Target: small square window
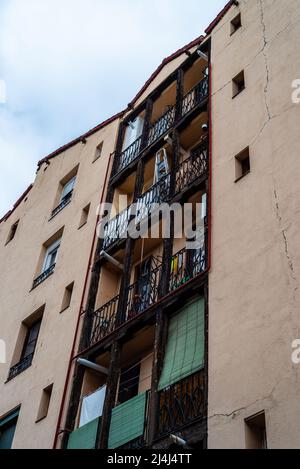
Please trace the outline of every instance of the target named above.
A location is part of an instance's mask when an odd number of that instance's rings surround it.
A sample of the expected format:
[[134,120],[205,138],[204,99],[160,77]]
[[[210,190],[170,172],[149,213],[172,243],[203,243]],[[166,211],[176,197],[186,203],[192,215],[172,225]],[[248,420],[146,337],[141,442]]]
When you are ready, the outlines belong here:
[[65,290],[64,294],[61,308],[61,312],[65,311],[70,306],[73,292],[74,284],[74,282],[73,282],[65,288]]
[[94,162],[100,158],[102,154],[103,146],[103,142],[102,142],[98,145],[97,145],[93,161]]
[[11,242],[14,238],[19,224],[19,220],[13,224],[10,229],[8,237],[6,243],[6,245]]
[[245,437],[246,449],[267,449],[267,437],[266,428],[265,412],[260,413],[246,419],[245,422]]
[[233,35],[237,30],[241,28],[242,24],[241,21],[241,13],[240,13],[231,21],[230,25],[231,29],[231,35]]
[[245,149],[237,155],[235,157],[235,182],[239,181],[242,178],[247,175],[250,171],[250,158],[249,147]]
[[79,229],[87,223],[90,209],[90,204],[88,204],[82,211],[81,217],[78,229]]
[[245,88],[245,76],[244,71],[241,71],[232,81],[232,95],[233,99],[235,97],[242,92]]
[[53,384],[52,384],[48,386],[42,391],[42,395],[39,407],[36,423],[37,423],[46,418],[48,414],[51,397],[53,388]]

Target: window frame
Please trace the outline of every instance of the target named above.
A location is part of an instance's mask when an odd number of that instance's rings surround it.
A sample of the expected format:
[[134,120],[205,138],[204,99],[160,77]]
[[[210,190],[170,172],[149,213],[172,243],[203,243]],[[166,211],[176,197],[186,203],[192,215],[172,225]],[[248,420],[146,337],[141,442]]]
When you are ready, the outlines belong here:
[[[61,243],[62,238],[59,238],[59,239],[51,244],[47,249],[45,255],[41,273],[43,273],[45,272],[52,267],[57,263],[58,253]],[[51,255],[54,253],[55,251],[55,261],[50,264],[49,260]]]

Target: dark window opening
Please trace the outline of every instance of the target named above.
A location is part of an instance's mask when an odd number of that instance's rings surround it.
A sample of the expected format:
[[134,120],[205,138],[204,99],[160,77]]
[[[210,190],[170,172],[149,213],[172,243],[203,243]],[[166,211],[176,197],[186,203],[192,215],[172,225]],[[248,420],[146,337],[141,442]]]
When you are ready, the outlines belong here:
[[37,417],[36,423],[46,418],[48,414],[49,407],[53,388],[53,384],[52,384],[48,386],[43,390],[40,404]]
[[21,361],[34,354],[37,342],[41,324],[41,319],[37,321],[31,326],[28,329],[26,337],[21,355],[20,360]]
[[82,211],[79,227],[79,229],[87,223],[90,210],[90,204],[88,204]]
[[19,414],[20,408],[18,408],[7,415],[0,419],[0,449],[11,449],[12,447],[15,432]]
[[232,95],[233,99],[235,97],[242,92],[245,88],[245,76],[244,71],[241,71],[232,81]]
[[100,158],[102,154],[103,146],[103,142],[101,142],[96,148],[96,149],[93,162],[94,162]]
[[265,411],[255,415],[245,420],[245,431],[246,449],[267,449],[267,435],[266,430]]
[[19,221],[16,222],[11,226],[9,234],[7,239],[6,244],[10,243],[14,238],[19,224]]
[[231,22],[231,35],[233,35],[237,30],[241,28],[242,24],[241,19],[241,13],[239,13]]
[[61,308],[61,312],[65,311],[70,306],[73,292],[74,284],[74,282],[73,282],[65,288],[62,304]]
[[126,368],[122,369],[121,371],[119,384],[118,403],[120,404],[126,402],[134,397],[138,394],[140,374],[140,362]]
[[249,147],[247,147],[247,148],[237,155],[236,154],[235,161],[235,182],[239,181],[242,178],[247,175],[250,171],[250,158]]

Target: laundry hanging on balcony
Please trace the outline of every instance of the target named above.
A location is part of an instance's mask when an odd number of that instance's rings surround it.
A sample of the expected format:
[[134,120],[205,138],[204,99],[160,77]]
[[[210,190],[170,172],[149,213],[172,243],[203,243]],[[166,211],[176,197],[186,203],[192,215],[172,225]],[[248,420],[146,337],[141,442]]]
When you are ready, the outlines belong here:
[[168,332],[168,338],[162,372],[160,377],[158,389],[161,390],[179,381],[201,369],[204,365],[205,335],[205,314],[204,299],[202,298],[189,304],[182,309],[174,316],[170,320]]
[[106,386],[103,386],[95,392],[83,398],[82,402],[79,427],[83,426],[97,418],[102,416],[104,403],[106,392]]

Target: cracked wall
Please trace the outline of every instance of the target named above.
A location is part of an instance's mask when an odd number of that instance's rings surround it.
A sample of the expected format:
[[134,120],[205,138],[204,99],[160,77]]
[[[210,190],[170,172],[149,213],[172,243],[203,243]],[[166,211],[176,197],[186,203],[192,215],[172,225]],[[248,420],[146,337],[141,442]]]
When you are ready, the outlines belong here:
[[[300,367],[291,362],[292,341],[300,336],[300,302],[299,293],[300,259],[299,235],[300,229],[300,146],[299,137],[300,105],[291,103],[292,81],[300,77],[300,5],[298,0],[241,0],[239,6],[232,7],[212,33],[212,138],[213,160],[212,217],[212,266],[209,283],[209,365],[208,444],[210,448],[245,448],[244,419],[265,409],[269,448],[299,447],[300,419]],[[234,156],[248,146],[250,147],[251,173],[235,185]],[[232,100],[231,81],[241,70],[245,71],[246,90]],[[242,15],[242,28],[230,36],[230,22],[240,10]]]

